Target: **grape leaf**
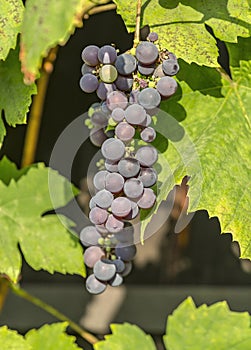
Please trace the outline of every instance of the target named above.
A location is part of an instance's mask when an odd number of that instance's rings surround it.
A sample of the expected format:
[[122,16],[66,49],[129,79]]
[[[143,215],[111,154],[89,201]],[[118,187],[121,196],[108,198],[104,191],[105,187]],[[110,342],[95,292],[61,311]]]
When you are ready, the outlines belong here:
[[[240,245],[242,258],[251,258],[251,228],[249,183],[251,175],[251,73],[251,61],[242,60],[242,53],[246,47],[245,55],[251,59],[251,38],[239,40],[238,44],[231,44],[229,48],[232,79],[227,75],[212,68],[202,67],[180,61],[181,70],[177,77],[179,81],[180,87],[175,96],[162,104],[162,109],[171,115],[178,118],[180,124],[170,117],[173,124],[163,115],[158,118],[156,129],[168,139],[168,149],[160,154],[159,164],[162,169],[160,173],[158,204],[165,199],[174,184],[179,183],[185,175],[190,176],[189,185],[189,212],[204,209],[208,211],[210,217],[218,216],[223,234],[229,231]],[[142,231],[143,232],[150,219],[144,221]]]
[[[66,222],[66,218],[54,215],[48,215],[41,217],[43,213],[53,208],[52,207],[48,185],[48,176],[50,173],[50,180],[54,187],[53,190],[54,196],[57,195],[56,201],[60,207],[64,205],[72,198],[73,193],[67,180],[56,172],[46,167],[42,164],[37,164],[37,166],[26,170],[26,174],[21,176],[17,182],[12,179],[8,186],[0,181],[0,224],[1,228],[0,235],[0,273],[6,274],[13,282],[17,282],[21,267],[21,250],[28,264],[36,270],[43,269],[51,273],[55,271],[63,273],[77,274],[85,276],[85,272],[82,254],[82,249],[77,237],[71,233],[61,224]],[[14,178],[17,178],[16,173],[14,169]],[[4,172],[2,176],[6,179]]]
[[156,350],[155,345],[151,336],[145,334],[140,328],[135,325],[128,324],[127,322],[123,324],[113,324],[110,326],[112,331],[112,335],[106,335],[104,340],[98,342],[94,344],[94,349],[97,350],[128,350],[126,349],[135,350],[141,349],[148,350]]
[[15,49],[17,36],[20,31],[23,15],[23,4],[21,0],[0,0],[0,6],[1,10],[0,15],[0,60],[5,60],[11,48]]
[[75,342],[75,337],[67,335],[65,332],[68,325],[65,321],[62,323],[57,323],[49,325],[47,324],[38,329],[33,329],[28,332],[25,336],[19,335],[16,331],[8,329],[6,326],[0,327],[0,338],[1,350],[40,350],[49,350],[53,349],[68,350],[76,350],[80,349]]
[[49,50],[57,45],[57,44],[64,45],[76,27],[82,26],[82,15],[87,12],[92,8],[100,4],[108,2],[108,0],[99,0],[95,1],[87,0],[39,0],[27,0],[22,27],[21,40],[21,48],[20,57],[22,64],[22,70],[25,76],[25,82],[28,83],[34,82],[38,75],[38,71],[41,66],[42,59],[47,56]]
[[[194,62],[200,65],[212,66],[218,66],[217,60],[218,52],[215,39],[209,33],[206,29],[205,24],[209,25],[213,30],[217,38],[230,42],[237,42],[237,36],[249,37],[251,29],[251,11],[247,0],[228,0],[220,1],[208,0],[204,1],[200,0],[195,0],[191,1],[187,0],[146,0],[142,2],[142,16],[141,25],[149,25],[151,30],[157,32],[159,36],[161,45],[167,48],[188,63]],[[115,0],[118,12],[122,17],[129,31],[135,30],[135,20],[136,16],[135,1],[129,3],[122,0]]]
[[174,312],[169,318],[168,316],[166,334],[164,337],[164,342],[167,350],[173,350],[179,349],[186,350],[199,350],[203,349],[208,350],[214,349],[221,350],[233,349],[238,350],[249,350],[251,347],[251,338],[250,317],[247,312],[234,312],[230,310],[226,302],[219,302],[210,306],[202,305],[197,308],[191,298],[187,298]]
[[65,332],[67,325],[66,321],[62,323],[57,323],[49,325],[47,324],[43,326],[38,330],[34,329],[30,330],[25,336],[26,341],[28,346],[29,344],[32,350],[49,350],[53,349],[68,350],[76,350],[80,349],[75,342],[75,337],[67,335]]
[[0,77],[1,75],[0,84],[0,149],[2,144],[6,131],[3,121],[1,117],[4,110],[4,115],[7,123],[11,126],[15,126],[18,124],[22,124],[26,123],[26,115],[29,109],[31,102],[31,96],[37,92],[35,83],[29,86],[26,86],[23,81],[23,75],[21,72],[21,68],[20,63],[18,57],[18,48],[14,49],[16,50],[11,50],[6,60],[4,61],[0,61]]
[[8,329],[7,326],[3,326],[1,327],[0,328],[0,338],[1,350],[17,350],[15,349],[24,350],[33,350],[30,345],[26,342],[24,338],[15,331],[13,330]]

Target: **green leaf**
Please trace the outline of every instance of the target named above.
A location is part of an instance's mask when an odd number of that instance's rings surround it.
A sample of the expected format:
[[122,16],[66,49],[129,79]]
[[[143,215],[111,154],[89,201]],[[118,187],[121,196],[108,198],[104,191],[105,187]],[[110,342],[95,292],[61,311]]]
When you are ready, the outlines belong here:
[[0,6],[1,10],[0,15],[0,60],[5,60],[8,54],[10,49],[15,49],[17,36],[20,31],[22,21],[23,13],[23,4],[21,0],[0,0]]
[[140,349],[149,350],[156,350],[155,345],[151,336],[145,334],[140,328],[135,325],[128,324],[128,323],[122,324],[111,324],[112,335],[106,335],[104,340],[94,344],[94,349],[97,350],[136,350]]
[[65,332],[68,325],[65,321],[62,323],[57,323],[49,325],[47,324],[38,329],[33,329],[28,332],[24,337],[13,330],[8,329],[6,326],[0,327],[0,338],[1,350],[50,350],[54,349],[67,350],[80,350],[80,348],[76,345],[75,341],[75,337],[67,335]]
[[76,350],[80,349],[75,342],[75,337],[67,335],[65,332],[67,325],[66,321],[63,323],[58,323],[49,325],[47,324],[37,330],[33,329],[26,334],[25,337],[27,345],[32,347],[30,349],[39,350],[50,350],[54,349],[67,350]]
[[30,345],[26,342],[24,338],[15,331],[9,329],[5,326],[1,327],[0,328],[0,338],[1,350],[17,350],[15,349],[22,350],[33,350]]
[[92,8],[100,4],[108,2],[108,0],[99,0],[95,1],[89,0],[49,0],[27,0],[24,15],[21,38],[21,53],[20,57],[22,62],[22,70],[25,76],[26,83],[34,82],[38,75],[38,71],[41,66],[42,59],[48,55],[49,50],[57,45],[57,44],[64,45],[76,27],[82,26],[82,16]]
[[3,115],[3,110],[4,112],[5,120],[9,125],[14,127],[18,124],[22,124],[26,123],[26,115],[29,109],[31,102],[31,96],[37,92],[35,83],[29,86],[26,86],[23,81],[23,75],[21,72],[21,68],[20,63],[18,57],[18,48],[14,49],[16,50],[11,50],[6,60],[7,61],[0,61],[0,77],[1,75],[0,84],[0,149],[2,144],[6,131],[1,115]]
[[[187,62],[189,63],[194,62],[200,65],[212,66],[218,66],[217,60],[218,52],[215,39],[209,33],[206,29],[205,24],[209,25],[213,30],[217,38],[230,42],[236,42],[238,36],[249,37],[251,29],[251,11],[247,0],[239,0],[221,1],[209,0],[205,1],[197,0],[190,1],[186,0],[179,1],[175,0],[144,0],[142,7],[142,17],[141,26],[149,25],[151,30],[157,32],[159,36],[161,46],[165,47]],[[136,6],[136,1],[132,1],[128,5],[128,1],[116,0],[118,8],[118,12],[122,17],[129,31],[135,30]]]
[[[189,65],[182,61],[180,62],[181,70],[177,77],[180,84],[180,88],[174,97],[164,102],[161,108],[174,117],[162,115],[159,116],[156,129],[168,138],[168,147],[166,151],[160,154],[159,163],[160,170],[158,204],[164,200],[174,185],[181,182],[182,178],[186,175],[190,176],[189,185],[189,212],[204,209],[208,211],[210,217],[218,216],[223,234],[229,231],[240,245],[242,258],[251,258],[251,228],[249,184],[251,176],[251,82],[251,61],[243,61],[241,56],[244,47],[249,49],[244,54],[251,59],[251,39],[241,39],[238,44],[229,45],[232,80],[224,73],[211,68],[201,67],[195,64]],[[143,231],[150,219],[149,217],[143,224]],[[175,117],[182,122],[175,122]]]
[[164,337],[164,342],[167,350],[173,350],[179,349],[186,350],[199,350],[203,349],[208,350],[226,350],[230,349],[239,350],[249,350],[251,347],[251,338],[250,317],[247,312],[234,312],[230,310],[226,302],[219,302],[210,306],[203,305],[197,308],[191,298],[187,298],[174,312],[172,316],[168,316],[166,334]]
[[20,249],[21,250],[28,264],[36,270],[43,269],[51,273],[55,272],[77,274],[85,276],[85,271],[83,262],[82,249],[77,237],[65,228],[66,218],[61,216],[54,215],[40,216],[45,212],[52,208],[50,193],[48,186],[48,175],[50,175],[50,180],[54,187],[53,192],[57,198],[54,198],[59,206],[63,206],[73,197],[73,193],[67,180],[56,172],[46,167],[42,164],[37,164],[37,166],[27,170],[25,175],[21,176],[16,183],[13,179],[8,186],[0,181],[0,228],[0,273],[6,274],[13,282],[17,282],[21,269],[22,262]]

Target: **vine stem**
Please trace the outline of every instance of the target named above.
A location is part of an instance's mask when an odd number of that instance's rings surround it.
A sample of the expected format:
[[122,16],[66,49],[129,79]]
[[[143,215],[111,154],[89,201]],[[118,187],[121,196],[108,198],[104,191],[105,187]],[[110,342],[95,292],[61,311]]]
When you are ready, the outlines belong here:
[[81,328],[79,325],[70,319],[65,315],[50,305],[46,303],[40,299],[30,294],[26,291],[18,286],[14,285],[15,284],[9,283],[10,287],[13,292],[20,297],[21,297],[39,307],[55,317],[59,320],[67,322],[71,328],[90,344],[94,344],[99,341],[98,338],[97,338],[90,333]]
[[134,34],[134,48],[137,47],[137,46],[140,41],[140,28],[141,12],[142,0],[137,0],[136,17],[135,36]]

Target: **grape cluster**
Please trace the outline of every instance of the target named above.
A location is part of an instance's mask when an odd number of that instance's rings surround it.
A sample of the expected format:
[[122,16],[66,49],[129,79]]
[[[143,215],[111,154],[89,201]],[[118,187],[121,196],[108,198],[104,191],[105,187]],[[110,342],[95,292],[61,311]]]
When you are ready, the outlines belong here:
[[95,92],[102,102],[93,104],[88,111],[89,118],[85,121],[90,130],[90,139],[94,145],[101,147],[101,152],[104,158],[104,169],[98,171],[93,178],[95,194],[90,201],[89,219],[94,226],[87,226],[80,232],[80,240],[86,248],[84,255],[85,264],[94,271],[86,280],[86,287],[89,292],[95,294],[102,293],[108,285],[119,286],[132,267],[132,261],[136,253],[136,247],[134,243],[134,231],[130,220],[137,218],[141,209],[151,209],[155,204],[156,196],[152,187],[157,183],[157,172],[153,167],[158,158],[158,152],[150,143],[156,139],[156,133],[152,125],[152,119],[162,99],[167,99],[177,91],[177,82],[172,76],[178,72],[179,68],[178,61],[174,54],[165,49],[161,49],[155,43],[158,39],[157,33],[150,33],[147,40],[139,43],[135,49],[119,55],[113,46],[107,45],[100,48],[94,45],[87,46],[82,53],[83,65],[81,70],[83,75],[80,80],[80,88],[87,93]]

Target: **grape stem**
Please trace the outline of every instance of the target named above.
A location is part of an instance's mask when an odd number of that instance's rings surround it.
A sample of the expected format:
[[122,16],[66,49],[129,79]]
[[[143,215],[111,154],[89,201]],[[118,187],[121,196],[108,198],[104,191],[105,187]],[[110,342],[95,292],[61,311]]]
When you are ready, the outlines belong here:
[[94,344],[99,341],[96,337],[91,334],[83,329],[76,323],[70,319],[62,313],[50,305],[46,303],[40,299],[30,294],[19,286],[12,283],[8,283],[11,289],[14,293],[44,310],[61,321],[66,321],[69,325],[69,327],[73,330],[89,343]]
[[136,18],[135,34],[134,37],[134,48],[137,47],[137,46],[140,41],[140,34],[141,12],[142,1],[141,0],[137,0]]

